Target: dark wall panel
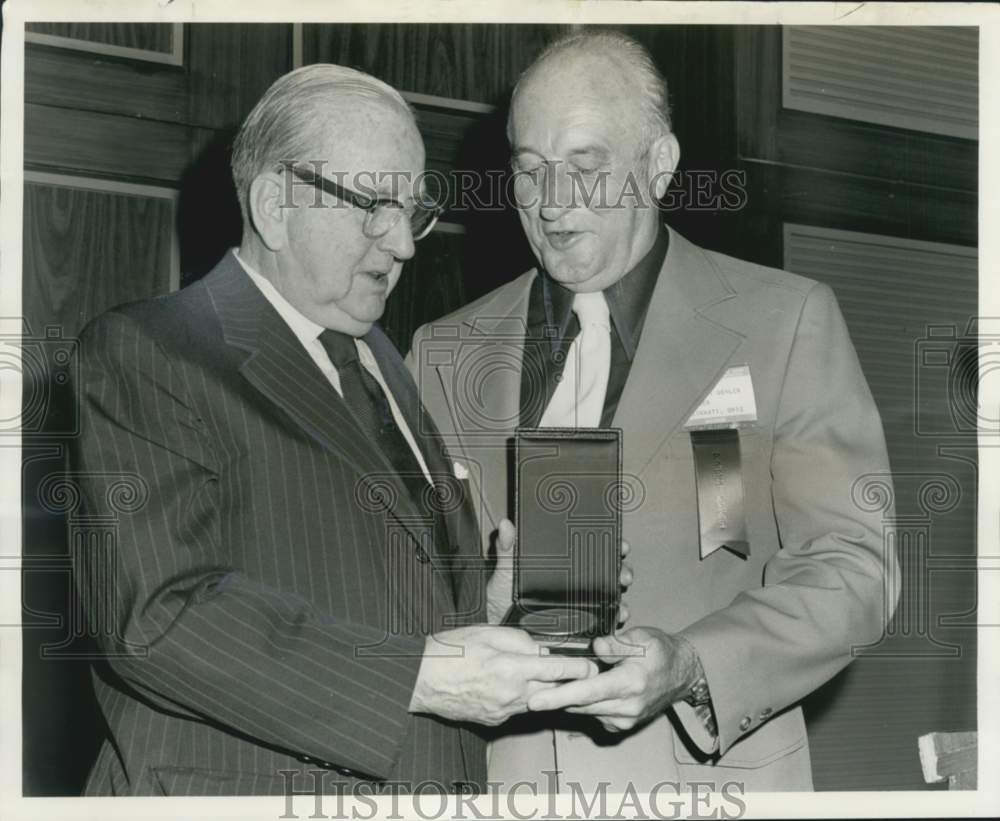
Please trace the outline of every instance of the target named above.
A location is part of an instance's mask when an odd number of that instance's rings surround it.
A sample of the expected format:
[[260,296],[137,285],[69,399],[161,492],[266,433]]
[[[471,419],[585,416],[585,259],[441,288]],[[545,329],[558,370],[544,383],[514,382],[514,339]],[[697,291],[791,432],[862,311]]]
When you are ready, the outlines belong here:
[[[24,368],[23,527],[23,603],[27,628],[23,635],[24,792],[28,795],[75,794],[81,789],[104,731],[91,691],[88,659],[80,654],[90,650],[75,618],[74,589],[70,580],[66,522],[44,490],[48,480],[65,470],[66,447],[75,427],[75,415],[55,346],[70,345],[88,320],[116,304],[168,292],[172,277],[173,198],[70,187],[57,181],[29,182],[24,195],[23,306],[27,328],[38,342],[27,346]],[[71,186],[81,181],[65,180]]]
[[31,23],[25,25],[26,31],[69,38],[83,41],[165,53],[170,53],[174,46],[174,31],[172,26],[165,24],[145,23]]
[[170,289],[172,228],[174,220],[173,199],[90,190],[46,184],[28,183],[25,188],[24,211],[24,274],[23,297],[27,318],[33,329],[57,325],[67,337],[77,335],[86,322],[114,305],[166,293]]
[[[978,144],[974,141],[784,109],[781,94],[782,31],[779,27],[741,27],[735,32],[735,63],[737,164],[747,175],[747,204],[738,217],[736,255],[768,265],[792,264],[795,271],[831,284],[839,299],[882,416],[894,472],[898,514],[918,517],[902,525],[900,533],[927,538],[932,557],[901,543],[903,597],[889,641],[861,658],[806,700],[815,784],[818,789],[924,789],[916,742],[924,732],[973,730],[976,720],[976,672],[975,573],[957,566],[975,551],[975,451],[954,458],[939,450],[943,440],[913,435],[919,413],[916,381],[934,375],[920,369],[917,349],[929,323],[951,324],[961,333],[976,311],[977,281],[975,264],[950,270],[926,270],[887,251],[884,260],[859,270],[848,253],[824,254],[813,263],[806,255],[786,259],[785,223],[970,247],[978,242]],[[947,475],[959,490],[954,508],[930,516],[920,507],[921,487],[936,474]],[[942,384],[931,401],[946,405],[950,399]],[[939,620],[968,610],[973,614],[950,625]]]
[[291,24],[231,24],[211,23],[187,26],[188,38],[186,66],[190,79],[190,122],[215,129],[235,130],[271,83],[278,77],[291,69]]
[[567,28],[563,26],[539,25],[358,24],[354,25],[305,25],[303,35],[303,62],[331,62],[361,68],[401,90],[491,104],[502,101],[522,71],[545,44]]
[[466,302],[462,274],[462,257],[463,235],[434,229],[425,239],[421,240],[415,257],[405,265],[403,273],[389,300],[381,323],[400,351],[405,354],[409,349],[413,333],[421,324],[444,315],[462,306]]
[[189,164],[189,146],[192,140],[192,130],[185,125],[152,121],[72,109],[30,104],[25,105],[25,162],[28,167],[72,172],[131,180],[176,183]]
[[70,108],[160,121],[187,122],[188,100],[188,87],[186,73],[177,67],[125,59],[112,59],[86,52],[41,45],[29,45],[27,67],[25,74],[25,98],[28,103],[64,108]]

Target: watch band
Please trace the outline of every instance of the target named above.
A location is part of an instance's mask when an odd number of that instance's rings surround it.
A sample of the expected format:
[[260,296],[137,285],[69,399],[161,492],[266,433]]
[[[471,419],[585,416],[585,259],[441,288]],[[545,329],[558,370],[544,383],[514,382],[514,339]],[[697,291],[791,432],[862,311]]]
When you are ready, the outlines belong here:
[[706,678],[702,674],[690,688],[687,694],[684,698],[684,701],[693,707],[705,706],[711,704],[711,698]]

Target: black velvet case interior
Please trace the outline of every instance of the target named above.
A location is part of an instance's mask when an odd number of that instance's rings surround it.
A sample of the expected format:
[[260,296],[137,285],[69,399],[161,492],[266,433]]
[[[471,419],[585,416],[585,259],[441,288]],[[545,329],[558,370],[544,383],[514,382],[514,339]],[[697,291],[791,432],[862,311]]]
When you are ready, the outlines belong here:
[[514,435],[515,521],[518,536],[515,552],[514,604],[504,623],[525,629],[554,652],[587,653],[593,638],[613,632],[620,598],[621,486],[621,431],[616,429],[519,428]]

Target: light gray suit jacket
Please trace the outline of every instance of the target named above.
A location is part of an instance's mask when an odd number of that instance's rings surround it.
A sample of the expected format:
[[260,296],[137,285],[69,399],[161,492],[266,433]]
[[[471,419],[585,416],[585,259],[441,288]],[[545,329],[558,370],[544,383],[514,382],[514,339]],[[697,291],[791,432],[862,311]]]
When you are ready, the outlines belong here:
[[[625,504],[624,537],[631,543],[635,582],[626,594],[633,625],[648,625],[683,636],[696,648],[706,673],[718,726],[718,750],[714,755],[691,708],[680,704],[636,731],[613,736],[595,731],[594,723],[557,722],[569,732],[543,730],[543,715],[512,723],[491,745],[490,780],[536,780],[541,790],[555,784],[544,772],[558,769],[563,792],[573,780],[592,790],[604,781],[621,791],[629,781],[641,792],[663,781],[739,781],[749,790],[811,789],[808,743],[799,701],[850,662],[854,647],[878,641],[895,606],[898,572],[882,512],[866,506],[860,489],[868,476],[886,482],[889,466],[880,419],[832,291],[812,280],[699,249],[671,230],[669,250],[655,288],[635,360],[612,424],[623,429],[624,471],[636,492]],[[474,303],[417,331],[409,359],[424,403],[444,434],[452,457],[466,466],[479,501],[484,538],[509,511],[507,442],[518,422],[521,357],[532,270]],[[748,364],[756,398],[757,424],[740,432],[750,554],[746,560],[724,549],[701,559],[692,447],[684,424],[729,367]]]

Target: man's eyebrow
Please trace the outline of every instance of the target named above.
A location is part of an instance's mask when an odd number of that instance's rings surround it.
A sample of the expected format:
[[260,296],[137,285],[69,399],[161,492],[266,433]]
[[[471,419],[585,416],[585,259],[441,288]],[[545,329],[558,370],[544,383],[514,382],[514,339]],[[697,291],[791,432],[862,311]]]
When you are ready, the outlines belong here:
[[600,145],[592,144],[573,149],[569,153],[570,157],[585,155],[593,155],[603,160],[610,158],[610,151],[605,147]]
[[[605,146],[597,144],[589,144],[571,149],[568,154],[568,157],[576,157],[584,155],[593,155],[604,161],[608,160],[612,154]],[[511,154],[515,157],[522,154],[533,154],[537,156],[543,156],[540,152],[533,148],[526,146],[515,146],[512,150]]]

